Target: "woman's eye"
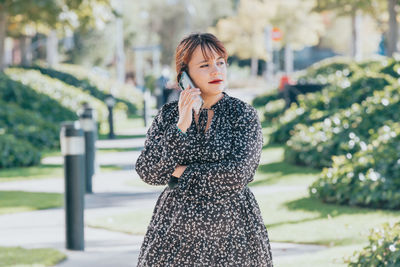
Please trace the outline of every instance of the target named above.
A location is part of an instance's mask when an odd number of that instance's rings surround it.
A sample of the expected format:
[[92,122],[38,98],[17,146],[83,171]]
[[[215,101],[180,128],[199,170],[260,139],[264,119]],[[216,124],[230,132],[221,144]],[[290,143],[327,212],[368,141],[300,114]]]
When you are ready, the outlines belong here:
[[223,61],[217,63],[220,65],[224,65],[226,63]]
[[208,67],[208,64],[204,64],[206,65],[202,65],[200,66],[201,68]]

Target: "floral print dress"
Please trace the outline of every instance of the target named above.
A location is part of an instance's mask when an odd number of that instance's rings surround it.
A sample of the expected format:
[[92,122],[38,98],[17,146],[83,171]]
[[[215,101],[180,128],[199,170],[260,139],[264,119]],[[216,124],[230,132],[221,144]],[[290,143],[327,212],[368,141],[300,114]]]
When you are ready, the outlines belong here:
[[215,112],[207,129],[205,125],[207,120],[207,109],[200,112],[198,124],[192,118],[192,123],[185,134],[179,131],[176,126],[179,116],[178,101],[165,104],[155,117],[147,133],[144,149],[137,160],[135,168],[141,179],[150,185],[166,185],[177,164],[188,166],[179,179],[178,186],[172,189],[166,187],[158,198],[152,217],[142,244],[137,266],[247,266],[251,267],[266,266],[273,266],[271,250],[267,230],[262,219],[258,203],[247,185],[253,178],[259,163],[263,142],[261,127],[256,110],[250,105],[223,92],[223,97],[210,108]]

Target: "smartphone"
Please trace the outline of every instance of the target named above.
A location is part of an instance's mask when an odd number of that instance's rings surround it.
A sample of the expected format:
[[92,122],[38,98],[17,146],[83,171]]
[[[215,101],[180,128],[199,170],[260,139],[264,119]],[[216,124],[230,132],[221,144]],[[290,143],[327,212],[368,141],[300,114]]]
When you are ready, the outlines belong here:
[[[190,77],[184,70],[181,75],[180,79],[178,83],[181,90],[184,90],[190,86],[190,88],[195,88],[195,86]],[[193,108],[197,115],[198,114],[203,103],[203,100],[200,95],[197,95],[198,100],[195,102],[194,101]]]

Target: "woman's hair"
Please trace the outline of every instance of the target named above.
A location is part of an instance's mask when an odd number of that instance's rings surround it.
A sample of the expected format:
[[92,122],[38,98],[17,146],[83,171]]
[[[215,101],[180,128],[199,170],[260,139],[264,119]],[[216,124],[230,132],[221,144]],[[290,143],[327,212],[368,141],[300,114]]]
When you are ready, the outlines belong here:
[[176,66],[177,77],[177,81],[179,81],[182,71],[188,71],[188,64],[192,56],[195,49],[200,45],[204,57],[207,61],[210,57],[213,50],[219,55],[225,59],[226,63],[228,55],[224,46],[221,41],[217,39],[217,37],[212,34],[208,33],[192,33],[184,38],[179,44],[176,49],[176,54],[175,58]]

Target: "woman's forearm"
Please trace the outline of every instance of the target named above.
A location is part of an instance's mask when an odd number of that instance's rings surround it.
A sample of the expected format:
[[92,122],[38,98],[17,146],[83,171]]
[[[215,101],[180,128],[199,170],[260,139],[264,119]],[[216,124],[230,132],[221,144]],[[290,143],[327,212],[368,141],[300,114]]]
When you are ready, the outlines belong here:
[[185,170],[187,166],[188,165],[177,165],[173,173],[171,174],[174,176],[179,178],[182,175]]

